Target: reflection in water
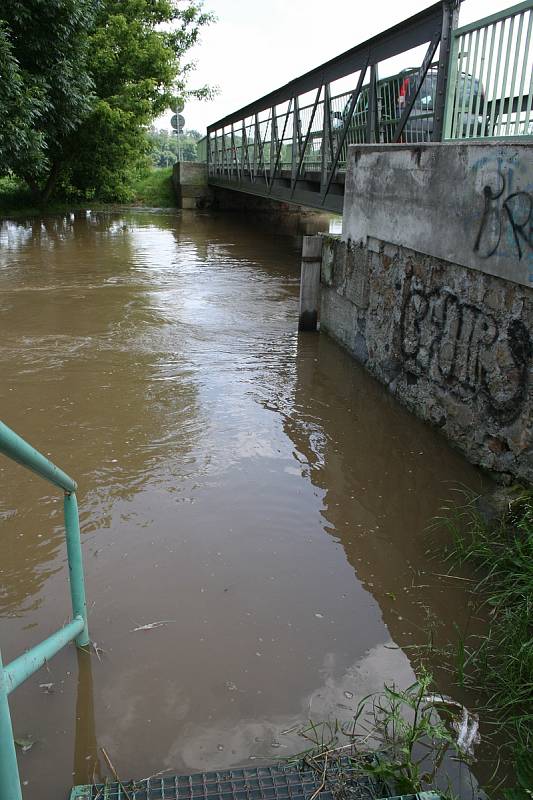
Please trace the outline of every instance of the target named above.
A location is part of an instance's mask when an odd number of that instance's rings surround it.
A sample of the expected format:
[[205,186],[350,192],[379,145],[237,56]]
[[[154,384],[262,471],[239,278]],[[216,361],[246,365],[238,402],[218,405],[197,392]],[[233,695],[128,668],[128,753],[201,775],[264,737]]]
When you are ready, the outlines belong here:
[[91,661],[92,653],[81,650],[77,650],[78,672],[75,729],[75,743],[73,768],[74,784],[79,785],[98,782],[103,779],[99,761],[96,733],[94,707],[92,667]]
[[[435,433],[400,409],[364,371],[326,337],[296,334],[300,241],[231,215],[130,213],[111,215],[85,213],[0,226],[0,398],[3,419],[78,480],[91,636],[105,652],[97,660],[67,648],[49,664],[45,682],[39,674],[18,689],[11,701],[17,731],[31,730],[39,742],[20,762],[30,793],[38,783],[40,800],[64,796],[73,779],[65,765],[73,761],[76,781],[99,775],[98,748],[105,747],[121,775],[142,777],[167,768],[180,771],[272,758],[302,746],[281,732],[298,721],[351,714],[357,697],[391,679],[399,684],[412,680],[411,647],[425,641],[427,618],[436,617],[442,642],[452,637],[454,620],[465,623],[466,593],[433,576],[425,528],[454,481],[479,486],[479,475]],[[49,634],[65,619],[69,603],[60,499],[48,485],[6,461],[0,463],[2,539],[1,639],[6,661]],[[434,665],[442,689],[464,699]],[[169,621],[157,630],[133,630],[156,620]],[[39,685],[53,683],[51,694]]]

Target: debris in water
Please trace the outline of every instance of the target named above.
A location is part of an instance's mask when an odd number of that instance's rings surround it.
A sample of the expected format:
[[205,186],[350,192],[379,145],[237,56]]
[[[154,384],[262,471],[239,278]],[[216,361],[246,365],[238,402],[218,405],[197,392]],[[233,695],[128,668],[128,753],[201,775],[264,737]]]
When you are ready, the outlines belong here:
[[101,654],[105,654],[105,650],[103,648],[99,647],[97,643],[93,641],[94,642],[91,642],[92,647],[99,661],[101,662]]
[[14,740],[16,745],[21,748],[22,754],[30,750],[36,742],[36,741],[31,735],[27,734],[26,735],[17,737]]
[[161,627],[167,624],[174,623],[177,621],[175,620],[160,620],[162,621],[157,621],[143,625],[135,627],[131,632],[150,630]]
[[353,699],[354,695],[353,693],[347,690],[343,692],[345,693],[344,694],[345,698],[349,699]]
[[478,715],[468,710],[465,706],[449,697],[442,695],[429,695],[424,697],[424,702],[429,705],[438,706],[456,710],[461,713],[461,719],[456,719],[452,722],[452,726],[457,734],[457,748],[467,755],[474,756],[474,745],[478,744],[481,740],[479,729],[479,719]]
[[323,614],[322,614],[318,612],[317,611],[314,615],[316,618],[321,619],[323,618]]
[[39,684],[39,688],[43,689],[45,692],[50,694],[54,692],[53,691],[54,683],[42,683],[44,684]]
[[300,723],[296,723],[295,725],[280,732],[280,735],[285,735],[293,732],[302,727]]
[[119,789],[121,789],[127,799],[128,800],[132,800],[132,798],[121,780],[118,775],[117,771],[112,762],[105,748],[101,747],[100,749],[106,761],[108,766],[112,773],[116,781],[119,785]]

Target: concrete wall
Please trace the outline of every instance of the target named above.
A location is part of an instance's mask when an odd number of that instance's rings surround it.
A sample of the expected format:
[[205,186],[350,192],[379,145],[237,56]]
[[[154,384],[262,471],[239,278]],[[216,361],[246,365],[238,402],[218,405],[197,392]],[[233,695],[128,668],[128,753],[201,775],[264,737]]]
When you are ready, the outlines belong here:
[[[242,213],[248,216],[255,215],[259,218],[278,222],[283,231],[307,232],[311,233],[317,230],[327,230],[331,215],[314,209],[255,195],[232,189],[208,185],[207,164],[196,162],[177,162],[173,167],[172,180],[178,207],[182,209],[208,209],[212,211],[235,212]],[[309,222],[309,232],[305,229]]]
[[211,194],[208,184],[207,166],[205,163],[193,162],[178,162],[173,166],[172,180],[178,207],[184,209],[193,209],[210,207],[212,201]]
[[436,145],[385,147],[351,147],[342,238],[325,237],[322,258],[321,328],[341,342],[413,412],[435,425],[475,463],[494,471],[502,480],[522,479],[533,483],[533,285],[530,281],[532,258],[532,209],[533,167],[529,148],[522,146]]
[[371,236],[464,266],[529,286],[533,284],[533,146],[529,144],[450,144],[359,146],[350,148],[345,186],[343,240],[360,241]]

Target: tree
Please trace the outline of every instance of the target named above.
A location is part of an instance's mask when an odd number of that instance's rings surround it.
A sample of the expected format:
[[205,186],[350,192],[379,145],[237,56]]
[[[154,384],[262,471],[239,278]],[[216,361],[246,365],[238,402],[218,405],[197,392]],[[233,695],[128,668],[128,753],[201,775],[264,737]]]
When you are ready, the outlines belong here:
[[178,159],[179,152],[183,161],[196,161],[198,156],[196,145],[198,140],[203,137],[197,130],[184,130],[180,137],[178,149],[178,139],[176,135],[166,130],[156,130],[153,128],[148,131],[149,153],[151,164],[156,167],[166,167],[175,163]]
[[[29,0],[3,0],[0,19],[4,24],[6,46],[4,59],[13,72],[11,105],[23,115],[26,96],[36,99],[31,126],[36,130],[31,152],[40,152],[40,158],[30,157],[30,147],[22,148],[17,156],[6,149],[9,169],[25,179],[34,192],[46,200],[58,184],[66,193],[88,198],[96,196],[104,200],[128,200],[132,175],[148,154],[146,129],[153,119],[168,107],[176,93],[185,93],[187,80],[192,67],[183,61],[185,54],[196,41],[202,26],[211,20],[211,15],[203,12],[201,3],[193,0]],[[17,62],[24,90],[17,95]],[[197,96],[208,95],[206,87],[188,93]]]
[[42,138],[36,133],[32,124],[41,111],[42,107],[42,99],[30,96],[25,90],[24,82],[19,65],[13,53],[13,49],[5,27],[0,22],[0,108],[4,111],[0,117],[0,175],[7,169],[7,165],[12,163],[24,156],[29,160],[34,161],[40,157],[42,150]]
[[0,166],[3,173],[9,170],[24,178],[33,190],[47,189],[49,180],[53,182],[64,141],[74,131],[90,108],[92,96],[92,82],[86,64],[89,30],[94,23],[97,0],[3,0],[0,10],[0,101],[2,112],[0,126]]

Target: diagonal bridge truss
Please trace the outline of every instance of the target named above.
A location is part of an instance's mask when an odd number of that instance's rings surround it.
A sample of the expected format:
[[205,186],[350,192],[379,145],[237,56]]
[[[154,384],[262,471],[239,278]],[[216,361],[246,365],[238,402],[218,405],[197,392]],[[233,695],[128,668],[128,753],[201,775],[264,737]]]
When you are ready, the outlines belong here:
[[[279,200],[341,213],[348,144],[440,140],[442,136],[448,67],[453,30],[457,24],[457,1],[442,0],[417,15],[320,66],[210,126],[207,135],[207,154],[209,183]],[[413,66],[402,73],[380,79],[381,67],[390,73],[395,58],[403,54],[413,57]],[[428,81],[432,86],[431,101],[424,106],[421,89],[427,94]]]
[[457,28],[459,0],[441,0],[420,13],[344,53],[208,127],[207,137],[202,142],[208,166],[209,183],[279,200],[341,213],[348,148],[351,144],[386,144],[476,140],[533,140],[533,0],[527,0],[462,28]]

